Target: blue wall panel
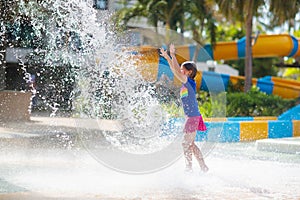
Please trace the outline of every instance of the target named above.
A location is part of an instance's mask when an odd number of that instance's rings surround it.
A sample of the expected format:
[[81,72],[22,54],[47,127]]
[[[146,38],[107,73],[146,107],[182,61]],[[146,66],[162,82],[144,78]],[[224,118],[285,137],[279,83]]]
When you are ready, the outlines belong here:
[[[206,131],[197,131],[195,141],[207,141],[208,139],[208,130]],[[209,123],[205,123],[206,126],[209,127]]]
[[268,138],[275,138],[292,137],[293,135],[293,126],[292,121],[269,121],[268,124]]
[[211,123],[206,123],[208,130],[204,132],[197,132],[196,139],[196,141],[202,141],[221,142],[239,142],[240,140],[240,129],[239,122],[209,122]]
[[228,122],[224,123],[223,129],[221,134],[220,137],[220,142],[236,142],[240,141],[240,126],[239,122],[232,122],[226,121]]

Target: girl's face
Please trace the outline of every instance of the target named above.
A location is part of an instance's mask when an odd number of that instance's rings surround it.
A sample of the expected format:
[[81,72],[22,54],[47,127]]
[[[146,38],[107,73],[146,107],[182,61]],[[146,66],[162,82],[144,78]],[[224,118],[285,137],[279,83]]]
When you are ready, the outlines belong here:
[[192,70],[187,70],[182,64],[180,68],[182,74],[183,74],[187,76],[191,76],[190,75],[192,72]]

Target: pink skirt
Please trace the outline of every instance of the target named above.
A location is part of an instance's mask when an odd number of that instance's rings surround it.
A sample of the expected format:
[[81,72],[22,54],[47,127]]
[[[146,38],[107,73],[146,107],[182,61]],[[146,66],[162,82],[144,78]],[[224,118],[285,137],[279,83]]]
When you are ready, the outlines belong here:
[[203,116],[195,116],[193,117],[187,117],[184,128],[184,132],[186,133],[190,133],[194,132],[198,130],[199,131],[206,131],[207,129],[202,117]]

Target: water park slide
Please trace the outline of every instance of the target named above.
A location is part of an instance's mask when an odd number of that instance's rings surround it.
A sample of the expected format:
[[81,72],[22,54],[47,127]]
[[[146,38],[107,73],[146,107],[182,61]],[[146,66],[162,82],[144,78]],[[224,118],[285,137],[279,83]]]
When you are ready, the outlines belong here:
[[[253,47],[253,58],[274,57],[296,57],[300,56],[300,40],[291,35],[287,34],[267,35],[261,34],[263,35],[259,35]],[[233,60],[243,58],[245,57],[246,42],[246,38],[244,37],[237,41],[229,42],[218,42],[213,49],[210,44],[205,45],[204,48],[209,54],[213,60]]]
[[[295,80],[288,80],[276,77],[266,76],[258,79],[254,78],[252,80],[252,84],[257,86],[260,90],[268,94],[272,94],[277,95],[283,98],[289,99],[298,98],[300,97],[300,82]],[[237,84],[240,81],[244,81],[246,77],[240,76],[230,76],[230,80],[233,85]],[[244,90],[241,87],[240,90]]]
[[[261,57],[276,57],[291,56],[295,57],[300,56],[300,41],[293,36],[286,34],[280,34],[278,35],[259,35],[253,48],[253,56],[258,58]],[[204,62],[210,59],[219,60],[226,60],[244,58],[245,54],[245,37],[235,42],[218,42],[213,50],[210,44],[204,46],[200,51],[198,55],[198,61]],[[268,94],[274,94],[286,98],[300,98],[300,85],[299,81],[287,80],[269,76],[257,79],[253,78],[252,83]],[[166,75],[169,79],[173,80],[176,85],[180,84],[177,79],[175,79],[170,69],[165,67],[167,63],[164,59],[160,57],[157,49],[148,46],[140,47],[140,53],[142,54],[142,58],[148,66],[147,68],[142,70],[141,73],[150,81],[155,81],[160,79],[162,75]],[[214,81],[216,76],[221,76],[225,87],[226,89],[229,81],[235,84],[246,79],[242,76],[231,76],[224,74],[217,75],[212,72],[200,72],[196,78],[197,80],[197,89],[207,89],[205,82]],[[178,61],[183,62],[187,60],[192,60],[195,52],[196,46],[194,45],[189,45],[185,46],[180,46],[176,47]]]
[[[260,34],[257,38],[255,43],[252,48],[253,58],[274,57],[300,57],[300,39],[288,34],[276,34],[270,35],[264,34]],[[197,57],[197,61],[204,62],[210,59],[211,60],[234,60],[244,58],[246,53],[246,38],[244,37],[236,41],[226,42],[217,42],[215,46],[213,47],[209,44],[204,45],[200,50]],[[181,62],[185,60],[192,60],[194,56],[196,49],[196,45],[187,45],[185,46],[177,46],[176,51],[178,55],[178,61]],[[142,47],[140,51],[149,51],[152,47]]]
[[[257,86],[260,90],[260,91],[264,92],[268,94],[272,94],[280,96],[287,99],[300,98],[300,82],[293,80],[287,80],[275,77],[266,76],[258,79],[254,78],[252,80],[252,84]],[[220,74],[212,72],[206,71],[198,72],[196,79],[197,88],[205,91],[213,91],[211,90],[219,91],[226,90],[230,82],[236,86],[243,87],[239,83],[239,81],[244,81],[245,77],[241,76],[233,76],[226,74]],[[217,80],[223,83],[224,87],[219,86],[215,85]],[[208,86],[213,86],[216,88],[208,88]],[[238,88],[242,91],[244,88]]]
[[[259,35],[253,47],[253,58],[272,57],[296,57],[300,56],[300,40],[291,35],[287,34],[281,34],[277,35]],[[271,77],[267,76],[259,79],[253,79],[252,83],[256,85],[263,91],[269,94],[274,94],[280,96],[284,98],[300,98],[300,81],[295,81],[282,79],[275,77]],[[218,42],[213,50],[211,45],[205,45],[204,48],[210,55],[214,60],[226,60],[244,58],[245,56],[245,51],[246,43],[245,37],[235,42]],[[230,79],[233,83],[239,80],[244,80],[244,77],[238,76],[237,77],[231,76]]]

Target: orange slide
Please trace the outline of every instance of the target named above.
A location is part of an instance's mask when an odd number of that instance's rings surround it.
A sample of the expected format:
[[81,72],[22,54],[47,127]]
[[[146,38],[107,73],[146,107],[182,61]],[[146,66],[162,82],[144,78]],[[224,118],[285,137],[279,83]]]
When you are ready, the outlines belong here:
[[[285,57],[283,56],[292,57],[296,57],[300,56],[300,40],[288,34],[280,34],[276,35],[259,35],[256,40],[255,44],[253,46],[253,58],[272,57]],[[232,42],[218,42],[212,50],[211,45],[205,45],[204,47],[209,53],[212,59],[217,60],[232,60],[246,57],[245,56],[245,49],[246,45],[245,36],[239,40]]]

